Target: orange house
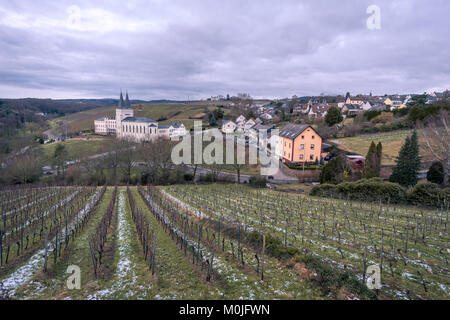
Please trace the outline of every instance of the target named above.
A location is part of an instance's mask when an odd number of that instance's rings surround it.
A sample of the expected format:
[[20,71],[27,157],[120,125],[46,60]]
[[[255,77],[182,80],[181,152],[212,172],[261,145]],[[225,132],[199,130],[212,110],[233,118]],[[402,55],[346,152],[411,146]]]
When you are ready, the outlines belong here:
[[320,161],[321,157],[322,143],[322,138],[315,129],[314,129],[309,125],[303,124],[299,125],[295,124],[288,124],[280,130],[279,136],[282,141],[282,156],[283,162],[311,163],[316,161]]

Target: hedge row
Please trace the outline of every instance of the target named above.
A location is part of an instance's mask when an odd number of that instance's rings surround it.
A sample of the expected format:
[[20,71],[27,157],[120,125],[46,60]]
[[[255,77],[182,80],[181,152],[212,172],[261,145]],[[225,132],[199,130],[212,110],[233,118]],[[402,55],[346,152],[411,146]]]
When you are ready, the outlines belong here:
[[440,189],[438,185],[430,182],[422,183],[417,185],[412,189],[407,192],[407,197],[409,202],[413,204],[418,205],[418,204],[433,207],[440,207],[442,206],[447,207],[450,202],[450,188]]
[[337,185],[329,184],[324,184],[313,187],[310,193],[313,196],[342,198],[351,200],[370,201],[381,201],[385,203],[408,204],[421,205],[431,207],[447,207],[450,203],[450,188],[440,189],[438,185],[431,183],[422,183],[417,185],[412,189],[407,191],[397,183],[384,182],[379,178],[373,178],[371,179],[364,179],[354,182],[345,182]]
[[303,164],[285,163],[285,165],[289,168],[293,170],[319,170],[324,166],[322,166],[319,164],[305,164],[304,168],[303,169]]

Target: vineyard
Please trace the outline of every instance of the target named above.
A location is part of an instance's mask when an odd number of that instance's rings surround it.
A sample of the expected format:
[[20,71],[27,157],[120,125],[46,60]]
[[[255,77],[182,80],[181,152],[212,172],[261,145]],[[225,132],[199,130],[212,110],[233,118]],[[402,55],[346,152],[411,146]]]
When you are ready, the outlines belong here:
[[[448,214],[446,209],[430,210],[409,206],[398,206],[309,197],[238,185],[186,185],[162,187],[26,187],[0,190],[0,299],[448,299],[450,292]],[[365,284],[367,267],[375,265],[380,268],[382,287],[378,290],[369,290]],[[72,289],[66,284],[72,266],[79,267],[81,284],[79,289]]]

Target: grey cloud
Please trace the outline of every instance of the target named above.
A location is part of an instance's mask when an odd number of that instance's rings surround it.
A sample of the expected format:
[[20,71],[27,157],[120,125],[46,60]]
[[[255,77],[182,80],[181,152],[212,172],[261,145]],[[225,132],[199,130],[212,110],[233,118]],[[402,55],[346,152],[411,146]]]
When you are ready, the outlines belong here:
[[[448,39],[450,3],[446,0],[424,1],[410,0],[276,1],[131,1],[129,6],[119,1],[13,1],[0,0],[0,97],[28,97],[30,92],[43,96],[60,96],[61,91],[75,96],[96,97],[114,96],[120,88],[127,88],[134,98],[152,99],[167,98],[175,99],[204,98],[210,95],[246,92],[258,97],[283,97],[293,95],[319,94],[323,92],[342,93],[394,93],[419,92],[433,88],[450,88],[450,44]],[[371,3],[381,7],[382,30],[372,31],[366,28],[366,9]],[[81,9],[85,30],[68,30],[66,23],[68,16],[67,8],[75,4]]]

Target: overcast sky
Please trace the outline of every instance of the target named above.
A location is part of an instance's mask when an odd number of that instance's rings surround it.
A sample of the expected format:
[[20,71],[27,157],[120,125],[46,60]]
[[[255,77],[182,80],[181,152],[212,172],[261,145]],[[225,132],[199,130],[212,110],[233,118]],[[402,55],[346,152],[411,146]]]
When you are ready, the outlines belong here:
[[[128,90],[133,99],[198,99],[220,94],[247,92],[254,97],[284,97],[308,95],[358,93],[419,93],[450,88],[450,0],[296,0],[290,1],[276,0],[160,0],[94,1],[0,0],[0,97],[7,98],[31,97],[72,98],[117,97],[120,89]],[[371,4],[380,7],[381,28],[372,30],[367,27],[367,9]]]

